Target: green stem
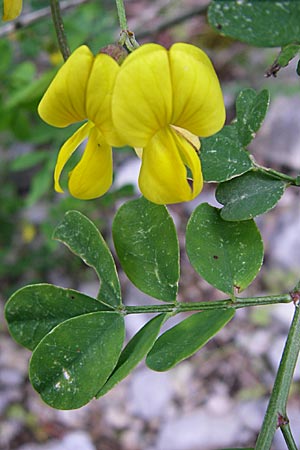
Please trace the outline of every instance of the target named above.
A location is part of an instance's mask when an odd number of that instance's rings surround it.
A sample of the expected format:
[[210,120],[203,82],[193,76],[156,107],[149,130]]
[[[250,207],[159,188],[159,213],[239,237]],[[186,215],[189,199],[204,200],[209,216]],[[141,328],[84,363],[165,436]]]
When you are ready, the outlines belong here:
[[286,443],[289,450],[297,450],[297,447],[290,429],[289,423],[286,423],[280,427]]
[[131,52],[139,47],[139,45],[135,38],[135,36],[133,32],[128,29],[128,27],[126,15],[125,8],[123,0],[116,0],[117,11],[121,30],[119,42],[118,42],[120,46],[125,46],[129,52]]
[[60,50],[65,61],[67,60],[71,53],[70,50],[65,33],[64,28],[64,26],[61,14],[59,0],[50,0],[51,9],[52,17],[57,37]]
[[[271,446],[277,427],[281,427],[281,429],[289,423],[286,414],[286,405],[295,367],[300,349],[300,311],[299,304],[295,307],[295,311],[293,319],[282,356],[272,392],[261,430],[256,443],[255,450],[269,450]],[[289,445],[292,445],[293,441],[289,438],[289,433],[285,427],[284,431],[289,440]],[[296,448],[292,446],[288,449],[293,449]]]
[[283,303],[289,303],[293,300],[289,294],[269,296],[251,298],[240,298],[212,301],[205,302],[169,303],[154,305],[128,306],[124,307],[123,311],[125,315],[131,314],[148,313],[155,313],[170,312],[176,314],[189,311],[211,310],[232,308],[237,309],[253,306],[259,306]]
[[255,167],[261,172],[274,177],[281,180],[293,185],[298,185],[298,182],[296,178],[290,176],[270,168],[266,168],[255,163]]
[[128,30],[128,28],[126,14],[123,0],[116,0],[116,3],[119,21],[120,27],[122,31]]

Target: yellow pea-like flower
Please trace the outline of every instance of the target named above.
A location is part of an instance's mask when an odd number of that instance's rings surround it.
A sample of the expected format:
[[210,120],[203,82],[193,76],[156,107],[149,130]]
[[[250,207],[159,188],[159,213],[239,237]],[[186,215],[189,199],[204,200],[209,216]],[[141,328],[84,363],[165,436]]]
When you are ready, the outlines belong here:
[[[139,185],[144,197],[157,204],[166,204],[192,200],[199,194],[203,186],[203,181],[199,156],[200,142],[197,136],[204,137],[212,135],[223,127],[225,119],[225,108],[220,85],[211,61],[203,51],[192,45],[177,42],[168,50],[157,44],[145,44],[136,50],[126,59],[116,77],[112,98],[112,119],[120,137],[129,145],[136,148],[137,153],[143,159],[139,179]],[[191,172],[193,179],[192,184],[187,178],[187,167]]]
[[4,0],[3,3],[3,15],[2,17],[3,21],[9,21],[14,19],[20,15],[22,8],[22,0]]
[[115,78],[120,68],[116,61],[106,54],[101,53],[94,57],[87,46],[82,46],[75,50],[59,70],[39,104],[38,111],[41,118],[50,125],[58,127],[65,127],[71,124],[86,121],[64,144],[60,149],[54,173],[54,184],[56,192],[63,192],[60,183],[60,177],[63,169],[69,159],[82,142],[87,139],[87,143],[83,154],[79,162],[69,174],[69,180],[68,185],[70,193],[75,197],[82,199],[91,199],[103,195],[111,186],[113,174],[111,140],[117,145],[123,145],[114,130],[111,118],[111,99]]

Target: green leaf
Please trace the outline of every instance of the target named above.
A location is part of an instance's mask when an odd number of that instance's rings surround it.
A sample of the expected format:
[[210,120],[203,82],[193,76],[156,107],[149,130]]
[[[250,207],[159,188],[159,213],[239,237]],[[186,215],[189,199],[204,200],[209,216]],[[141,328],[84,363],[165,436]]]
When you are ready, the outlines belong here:
[[201,204],[196,208],[191,216],[187,226],[186,239],[186,248],[189,259],[195,270],[209,283],[218,289],[232,296],[236,289],[239,293],[246,288],[256,276],[261,266],[263,258],[263,246],[260,234],[254,221],[250,220],[242,222],[228,222],[222,219],[220,215],[220,210],[207,204]]
[[112,306],[119,306],[121,303],[121,296],[120,285],[114,261],[111,253],[101,234],[92,222],[86,217],[78,211],[68,211],[65,215],[63,222],[55,229],[53,237],[57,240],[61,241],[70,248],[72,252],[80,257],[87,265],[93,267],[101,281],[98,297],[102,302]]
[[176,232],[174,224],[165,206],[152,203],[142,197],[141,198],[125,203],[118,211],[115,217],[112,230],[115,247],[122,266],[128,277],[137,288],[149,295],[161,300],[170,302],[175,301],[178,287],[179,271],[179,250]]
[[282,47],[282,48],[278,56],[275,60],[274,62],[271,66],[266,72],[266,76],[272,76],[276,77],[278,72],[281,68],[286,67],[293,58],[299,53],[300,49],[300,45],[298,44],[289,44],[289,45]]
[[151,349],[157,337],[161,327],[166,318],[166,314],[160,314],[152,319],[142,328],[138,332],[128,343],[122,352],[116,367],[106,383],[97,394],[97,398],[105,394],[130,373]]
[[46,151],[32,152],[32,151],[25,154],[21,155],[20,155],[11,163],[10,167],[12,171],[16,171],[25,170],[31,168],[40,163],[48,159],[48,155]]
[[60,324],[44,337],[34,351],[30,363],[30,379],[33,386],[48,405],[58,409],[75,409],[81,407],[90,401],[104,384],[117,363],[121,350],[124,338],[124,319],[118,313],[108,312],[94,312],[70,319]]
[[192,355],[202,347],[222,328],[231,320],[235,313],[234,309],[215,310],[196,313],[192,315],[164,333],[157,340],[146,358],[146,363],[150,369],[158,371],[164,371],[168,370],[184,359]]
[[286,67],[293,58],[299,53],[300,49],[300,45],[298,44],[290,44],[282,48],[278,56],[277,61],[280,67]]
[[200,155],[202,166],[203,175],[206,182],[220,182],[225,181],[242,174],[251,169],[252,163],[249,155],[240,144],[236,128],[233,124],[229,126],[225,126],[220,132],[209,138],[201,139],[201,151]]
[[45,193],[49,192],[52,188],[53,183],[53,179],[52,175],[53,165],[50,158],[35,174],[32,179],[30,190],[27,196],[25,201],[26,207],[29,207],[37,202]]
[[243,89],[240,93],[237,99],[236,104],[237,124],[238,136],[241,144],[245,147],[252,141],[260,127],[266,115],[269,106],[270,98],[268,90],[263,90],[258,94],[252,89]]
[[230,221],[247,220],[261,214],[266,212],[274,207],[280,199],[285,191],[286,185],[284,181],[277,179],[259,171],[251,171],[239,177],[219,185],[216,191],[216,198],[224,206],[221,212],[221,217],[226,220]]
[[51,331],[58,324],[70,318],[92,312],[103,310],[103,305],[98,301],[81,293],[70,289],[66,289],[48,284],[39,284],[35,285],[30,285],[20,289],[12,295],[6,304],[5,310],[5,314],[9,330],[14,339],[20,344],[29,349],[33,350],[43,337]]
[[[52,80],[57,70],[58,69],[54,69],[50,71],[43,74],[40,78],[35,80],[29,79],[22,80],[24,74],[21,70],[21,79],[18,78],[18,82],[19,86],[9,97],[7,103],[6,101],[5,107],[7,110],[19,107],[24,104],[31,103],[40,99]],[[29,70],[27,75],[25,71],[25,76],[28,77],[33,75]]]
[[222,34],[258,47],[277,47],[300,41],[300,2],[292,0],[277,1],[271,0],[258,1],[256,0],[214,0],[210,4],[208,12],[208,19],[210,24],[218,32]]

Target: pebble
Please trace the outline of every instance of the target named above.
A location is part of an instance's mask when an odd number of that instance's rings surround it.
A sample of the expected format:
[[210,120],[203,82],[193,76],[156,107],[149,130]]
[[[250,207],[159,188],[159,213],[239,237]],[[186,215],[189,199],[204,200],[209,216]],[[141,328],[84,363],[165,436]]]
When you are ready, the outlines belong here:
[[146,368],[143,368],[133,373],[129,387],[128,393],[128,397],[130,400],[130,404],[128,405],[128,409],[131,414],[142,418],[148,421],[165,415],[169,402],[171,402],[173,393],[173,389],[169,372],[164,372],[160,373],[152,371]]
[[249,148],[259,162],[263,161],[272,165],[272,166],[277,165],[291,168],[293,170],[300,170],[300,96],[295,94],[292,96],[284,96],[280,95],[271,99],[270,107],[263,124]]
[[234,410],[228,411],[226,415],[217,415],[211,412],[206,408],[202,408],[196,410],[191,413],[182,416],[174,420],[169,421],[164,424],[159,435],[154,448],[156,450],[211,450],[220,447],[235,445],[241,428],[241,422],[239,417]]
[[32,443],[22,446],[17,450],[97,450],[93,444],[88,434],[82,431],[78,431],[71,433],[67,434],[61,441],[55,440],[42,444],[36,444]]

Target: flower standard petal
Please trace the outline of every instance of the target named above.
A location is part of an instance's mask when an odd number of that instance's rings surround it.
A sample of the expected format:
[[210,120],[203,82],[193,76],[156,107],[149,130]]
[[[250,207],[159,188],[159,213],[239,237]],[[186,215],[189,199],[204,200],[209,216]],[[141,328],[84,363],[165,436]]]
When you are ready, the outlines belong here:
[[172,89],[170,75],[168,56],[167,52],[163,47],[153,44],[146,44],[135,51],[125,60],[116,79],[112,100],[112,114],[114,124],[122,138],[127,141],[127,144],[136,147],[144,147],[154,134],[158,130],[165,127],[170,121],[172,113]]
[[106,142],[100,131],[96,127],[90,128],[90,130],[87,144],[81,159],[74,169],[70,172],[69,185],[69,191],[74,197],[85,200],[96,198],[102,195],[111,187],[113,171],[112,166],[112,149]]
[[61,188],[59,180],[63,169],[67,162],[78,147],[88,135],[89,131],[94,124],[87,122],[76,131],[64,144],[61,148],[58,155],[57,162],[55,167],[54,176],[54,187],[56,191],[62,193],[63,189]]
[[86,94],[87,84],[93,64],[95,58],[87,46],[81,46],[73,52],[57,73],[43,97],[39,105],[38,110],[40,116],[44,121],[53,126],[60,127],[64,127],[70,124],[87,119],[86,108]]
[[111,99],[116,77],[120,69],[120,67],[114,59],[106,54],[100,53],[95,57],[87,85],[86,96],[86,113],[88,118],[93,121],[103,134],[109,143],[115,146],[122,146],[127,143],[121,140],[113,126],[111,112]]
[[22,8],[22,0],[4,0],[3,5],[3,18],[2,16],[3,21],[7,21],[12,20],[19,16],[21,12]]
[[[165,204],[176,203],[193,199],[200,191],[202,187],[202,179],[200,161],[194,149],[185,138],[176,134],[170,127],[166,127],[155,134],[143,151],[142,158],[142,165],[139,180],[139,184],[141,191],[146,198],[155,203],[160,204]],[[193,188],[189,185],[185,163],[189,164],[194,177]]]
[[176,44],[171,47],[169,53],[170,67],[173,91],[173,109],[172,124],[188,130],[194,134],[203,137],[211,135],[220,130],[224,124],[225,118],[225,108],[222,93],[218,79],[214,69],[209,59],[205,53],[199,49],[189,44]]

